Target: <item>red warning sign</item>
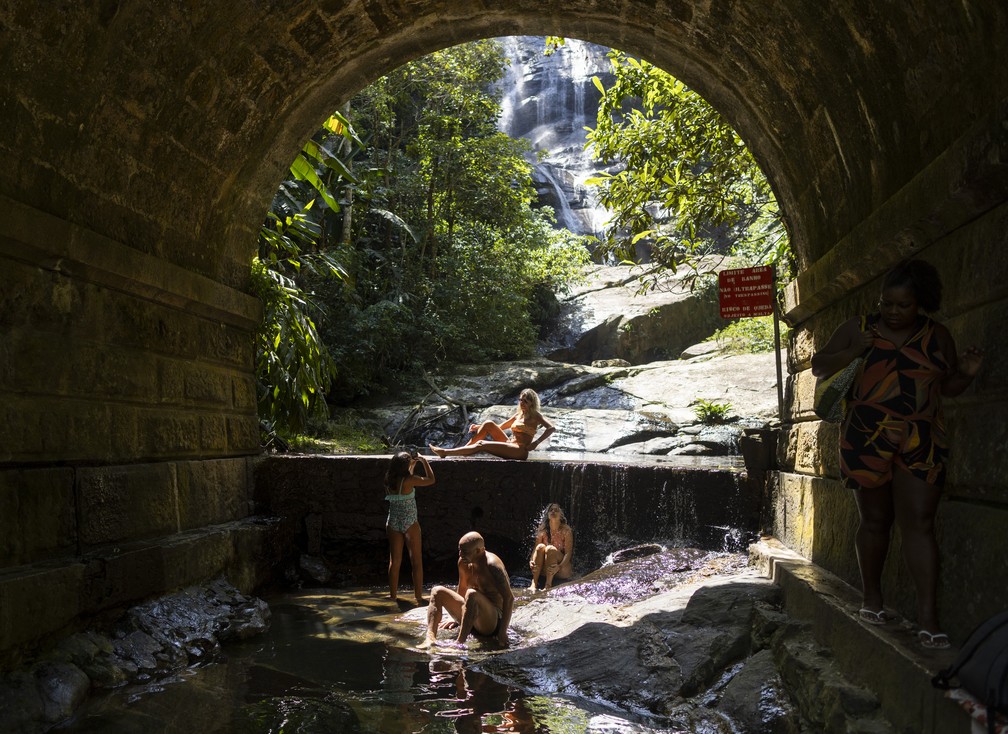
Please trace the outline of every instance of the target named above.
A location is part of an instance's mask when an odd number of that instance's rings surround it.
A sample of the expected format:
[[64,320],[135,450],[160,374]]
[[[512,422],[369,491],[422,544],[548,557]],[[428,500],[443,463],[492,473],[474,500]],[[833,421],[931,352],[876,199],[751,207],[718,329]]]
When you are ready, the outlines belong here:
[[772,266],[757,266],[755,267],[726,270],[719,272],[719,296],[721,317],[727,319],[769,315],[773,313],[774,299],[773,270]]

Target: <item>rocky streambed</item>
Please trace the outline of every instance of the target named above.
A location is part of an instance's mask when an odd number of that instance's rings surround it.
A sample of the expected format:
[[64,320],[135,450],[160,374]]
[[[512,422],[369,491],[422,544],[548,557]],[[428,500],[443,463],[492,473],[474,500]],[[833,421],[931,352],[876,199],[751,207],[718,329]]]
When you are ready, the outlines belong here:
[[[797,734],[807,732],[890,732],[872,693],[848,683],[835,670],[829,653],[814,642],[809,627],[782,614],[779,588],[747,564],[747,555],[651,545],[620,553],[598,570],[539,594],[518,588],[507,650],[474,638],[461,651],[444,631],[444,643],[421,651],[426,609],[405,610],[387,598],[384,589],[306,589],[272,594],[266,614],[261,601],[245,598],[223,583],[159,599],[131,611],[110,635],[76,634],[28,672],[13,673],[0,684],[4,732],[41,732],[46,730],[121,732],[329,732],[480,731],[539,731],[738,734]],[[106,670],[127,672],[112,679]]]
[[[392,446],[456,445],[463,442],[467,424],[489,419],[500,422],[514,414],[518,393],[527,386],[538,391],[543,403],[543,413],[557,426],[557,432],[541,447],[542,451],[630,456],[722,456],[739,455],[739,437],[779,426],[774,353],[722,355],[712,345],[694,356],[636,366],[595,366],[556,362],[545,358],[465,367],[433,377],[420,388],[399,394],[394,402],[365,406],[357,411],[375,424]],[[724,419],[704,420],[700,411],[705,403],[724,406]]]
[[559,429],[541,449],[553,453],[666,456],[738,456],[740,436],[779,426],[776,353],[733,353],[728,345],[705,340],[725,325],[711,296],[692,292],[682,280],[669,275],[648,294],[642,294],[633,268],[598,266],[583,285],[564,299],[557,324],[540,346],[540,357],[519,361],[457,366],[435,374],[419,376],[387,399],[374,399],[352,406],[393,446],[456,445],[464,441],[466,427],[475,420],[504,420],[513,414],[520,391],[529,386],[541,394],[544,413]]
[[526,691],[572,698],[587,708],[630,715],[647,728],[614,727],[611,731],[707,732],[714,734],[790,734],[833,731],[888,732],[892,730],[880,713],[875,695],[846,681],[832,665],[830,652],[815,643],[808,624],[795,621],[780,611],[780,589],[748,564],[745,554],[704,553],[685,548],[660,549],[656,552],[616,563],[544,593],[521,597],[512,620],[514,647],[476,662],[473,668]]

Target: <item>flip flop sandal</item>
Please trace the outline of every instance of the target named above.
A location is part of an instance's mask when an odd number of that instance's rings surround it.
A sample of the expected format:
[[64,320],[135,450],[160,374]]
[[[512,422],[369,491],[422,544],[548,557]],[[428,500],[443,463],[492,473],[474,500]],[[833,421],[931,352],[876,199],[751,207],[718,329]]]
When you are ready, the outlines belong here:
[[886,624],[895,618],[891,616],[884,610],[880,610],[876,611],[865,608],[861,608],[858,612],[858,617],[863,621],[869,624],[880,626]]
[[932,633],[925,630],[920,630],[917,634],[918,640],[922,647],[929,649],[948,649],[951,645],[949,637],[944,633]]

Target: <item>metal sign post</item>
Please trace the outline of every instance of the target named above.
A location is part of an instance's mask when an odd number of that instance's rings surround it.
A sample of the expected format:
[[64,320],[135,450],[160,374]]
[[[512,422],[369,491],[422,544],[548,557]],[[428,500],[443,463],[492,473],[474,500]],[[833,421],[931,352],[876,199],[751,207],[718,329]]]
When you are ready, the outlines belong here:
[[[783,381],[782,376],[781,353],[780,328],[779,321],[779,310],[776,297],[773,297],[773,305],[774,337],[775,345],[775,361],[777,382],[778,404],[778,414],[780,423],[783,428],[784,420]],[[776,287],[773,292],[776,294]]]

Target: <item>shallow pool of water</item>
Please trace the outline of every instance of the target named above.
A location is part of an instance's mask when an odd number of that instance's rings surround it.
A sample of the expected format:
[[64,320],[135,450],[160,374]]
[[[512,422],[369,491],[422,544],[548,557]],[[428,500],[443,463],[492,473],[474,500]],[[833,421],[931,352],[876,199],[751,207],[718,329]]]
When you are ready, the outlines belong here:
[[414,649],[423,633],[423,609],[397,608],[380,589],[340,591],[307,591],[267,597],[273,614],[269,632],[251,641],[229,644],[218,661],[148,685],[127,686],[92,698],[61,731],[147,734],[231,733],[312,734],[327,732],[375,732],[395,734],[410,732],[477,732],[648,733],[698,730],[660,727],[622,712],[590,708],[587,703],[515,689],[471,669],[471,665],[494,652],[473,643],[465,652],[440,648],[431,653]]

